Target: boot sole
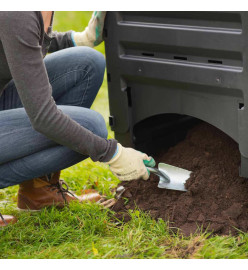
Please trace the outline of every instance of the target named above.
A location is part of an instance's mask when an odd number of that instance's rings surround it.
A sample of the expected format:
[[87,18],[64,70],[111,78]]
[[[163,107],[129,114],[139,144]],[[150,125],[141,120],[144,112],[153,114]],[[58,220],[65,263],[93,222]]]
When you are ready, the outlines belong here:
[[54,205],[45,206],[40,209],[37,210],[36,208],[36,210],[28,208],[23,209],[18,207],[17,205],[17,210],[25,212],[39,212],[43,209],[47,208],[54,207],[58,209],[61,209],[65,207],[67,205],[62,205],[64,206],[54,204]]

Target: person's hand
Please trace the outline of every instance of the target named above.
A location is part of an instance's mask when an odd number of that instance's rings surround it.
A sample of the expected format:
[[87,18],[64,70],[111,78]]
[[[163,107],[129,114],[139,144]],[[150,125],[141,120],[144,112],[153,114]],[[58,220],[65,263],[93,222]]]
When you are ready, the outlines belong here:
[[105,11],[94,11],[86,29],[82,32],[73,32],[72,34],[72,38],[76,45],[79,46],[86,46],[93,47],[99,45],[103,40],[103,36],[102,38],[104,24],[105,18],[107,12]]
[[146,166],[150,167],[154,167],[155,166],[155,162],[153,158],[149,157],[145,154],[135,150],[131,148],[126,148],[122,146],[122,145],[118,143],[117,146],[117,151],[113,158],[108,162],[105,162],[110,165],[110,169],[114,175],[118,177],[120,181],[128,181],[137,179],[141,178],[146,181],[149,177],[149,173],[150,174]]

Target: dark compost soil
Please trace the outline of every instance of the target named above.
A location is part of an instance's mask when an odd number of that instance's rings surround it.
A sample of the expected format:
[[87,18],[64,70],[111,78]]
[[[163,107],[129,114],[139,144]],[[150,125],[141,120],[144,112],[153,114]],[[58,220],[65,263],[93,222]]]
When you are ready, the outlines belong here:
[[129,182],[122,182],[121,185],[125,187],[125,191],[117,202],[113,208],[118,218],[123,218],[127,221],[129,216],[124,212],[128,209],[133,209],[137,207],[144,211],[149,212],[152,217],[156,219],[161,218],[165,220],[169,220],[171,227],[179,228],[183,234],[188,235],[202,229],[207,230],[219,235],[236,234],[238,229],[244,231],[248,231],[248,179],[239,177],[240,154],[237,143],[225,134],[216,128],[206,123],[201,123],[190,130],[187,135],[186,139],[167,151],[160,154],[155,157],[155,161],[166,163],[192,171],[191,177],[186,184],[187,192],[175,191],[157,188],[158,178],[159,177],[152,175],[148,181],[137,180]]

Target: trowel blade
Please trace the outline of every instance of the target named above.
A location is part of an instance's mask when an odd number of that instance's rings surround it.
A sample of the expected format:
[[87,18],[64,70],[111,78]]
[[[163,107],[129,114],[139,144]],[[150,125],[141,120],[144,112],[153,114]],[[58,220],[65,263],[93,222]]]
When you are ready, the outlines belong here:
[[171,181],[168,183],[164,181],[162,177],[160,177],[160,180],[158,186],[160,188],[164,188],[173,190],[186,191],[185,184],[187,180],[192,172],[184,169],[180,168],[167,164],[163,163],[159,163],[158,168],[161,171],[165,173],[169,176]]

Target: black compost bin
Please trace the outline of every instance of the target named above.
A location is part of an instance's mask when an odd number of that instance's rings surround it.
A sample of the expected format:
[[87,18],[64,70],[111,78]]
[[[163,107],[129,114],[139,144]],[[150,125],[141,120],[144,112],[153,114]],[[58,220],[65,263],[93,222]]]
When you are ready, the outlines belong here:
[[141,148],[150,140],[158,143],[167,141],[166,136],[172,141],[180,140],[188,126],[192,125],[192,119],[199,119],[207,122],[215,126],[227,134],[238,143],[241,155],[241,176],[248,177],[248,60],[248,12],[108,12],[104,29],[107,64],[107,72],[110,108],[110,124],[115,133],[116,138],[123,144]]

